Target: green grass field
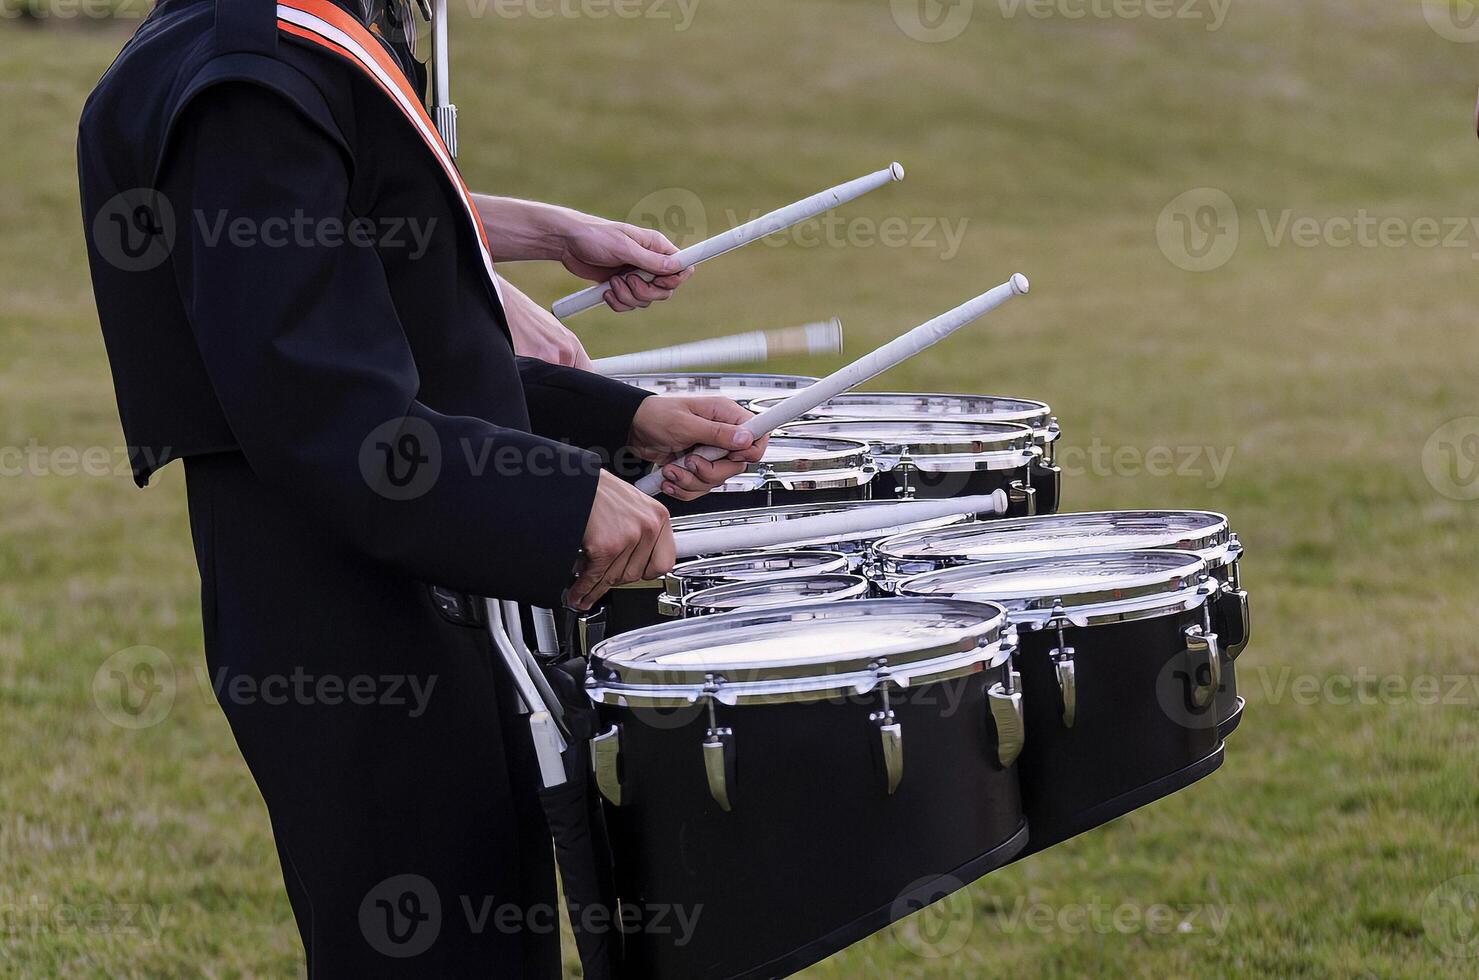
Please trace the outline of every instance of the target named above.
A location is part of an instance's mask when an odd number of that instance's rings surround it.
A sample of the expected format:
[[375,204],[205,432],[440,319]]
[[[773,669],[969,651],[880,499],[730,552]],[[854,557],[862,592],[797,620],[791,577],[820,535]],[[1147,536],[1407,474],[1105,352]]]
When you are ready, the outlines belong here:
[[[921,42],[913,4],[855,0],[702,0],[685,21],[676,4],[646,0],[644,19],[517,16],[461,13],[456,54],[464,167],[474,187],[625,217],[635,209],[710,230],[900,159],[910,178],[844,209],[844,222],[821,236],[750,249],[707,267],[667,307],[619,318],[603,310],[575,322],[594,355],[840,315],[855,353],[1022,270],[1035,291],[877,387],[994,392],[1051,401],[1066,428],[1067,509],[1189,505],[1227,511],[1244,538],[1256,629],[1239,671],[1250,707],[1222,771],[1202,784],[974,885],[966,894],[817,966],[813,977],[1474,976],[1479,963],[1479,614],[1475,608],[1479,480],[1474,198],[1479,158],[1472,125],[1477,46],[1443,38],[1417,0],[1191,2],[1188,15],[1069,17],[1084,6],[981,1],[953,40]],[[0,20],[0,462],[0,871],[0,975],[277,977],[302,971],[261,801],[204,682],[197,586],[178,467],[141,494],[118,465],[121,439],[85,268],[72,158],[75,122],[84,97],[124,39],[121,29],[73,22],[37,28]],[[92,678],[112,653],[141,645],[165,651],[176,672],[174,707],[160,724],[134,731],[113,725],[93,702]],[[510,277],[546,301],[572,288],[563,270],[515,266]],[[66,453],[95,447],[89,475]],[[834,363],[794,362],[778,367],[820,373]]]

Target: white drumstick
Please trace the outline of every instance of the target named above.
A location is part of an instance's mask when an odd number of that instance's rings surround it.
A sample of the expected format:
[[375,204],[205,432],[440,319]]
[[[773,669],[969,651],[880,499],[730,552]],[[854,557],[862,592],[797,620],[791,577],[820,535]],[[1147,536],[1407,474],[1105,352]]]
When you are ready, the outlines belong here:
[[[686,268],[696,265],[817,216],[889,183],[904,179],[904,168],[896,162],[883,170],[834,187],[741,225],[676,253],[674,257]],[[589,287],[560,299],[552,307],[553,314],[562,320],[600,305],[610,286],[608,282]],[[640,277],[650,282],[655,276],[640,270]]]
[[594,362],[595,372],[607,376],[694,370],[699,368],[760,362],[787,355],[813,355],[836,353],[842,349],[842,325],[838,318],[829,321],[776,330],[758,331],[599,359]]
[[[915,328],[814,384],[804,388],[746,422],[743,427],[757,438],[795,420],[819,405],[863,383],[914,356],[1016,296],[1029,292],[1029,280],[1018,272],[1008,281],[958,307]],[[660,468],[639,480],[635,486],[644,492],[653,495],[660,493],[663,478]],[[693,452],[711,461],[723,458],[730,451],[713,447],[700,447]]]
[[1005,491],[998,490],[991,494],[942,500],[908,501],[755,525],[741,525],[675,532],[677,558],[681,559],[782,546],[798,542],[900,527],[905,525],[965,514],[1000,515],[1006,513],[1008,502]]

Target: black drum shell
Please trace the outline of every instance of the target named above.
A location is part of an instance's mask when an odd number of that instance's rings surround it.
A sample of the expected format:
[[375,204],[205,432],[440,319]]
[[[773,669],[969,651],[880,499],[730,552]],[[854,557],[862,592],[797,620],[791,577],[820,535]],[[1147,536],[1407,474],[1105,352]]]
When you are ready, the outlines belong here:
[[663,616],[658,609],[658,600],[663,591],[661,583],[639,583],[634,585],[610,590],[603,600],[603,637],[620,635],[641,628],[671,621],[669,617]]
[[964,884],[1012,860],[1026,841],[1016,767],[1001,767],[986,691],[1004,678],[1004,666],[890,695],[903,734],[905,774],[891,797],[876,752],[879,731],[869,717],[881,704],[878,694],[803,704],[718,706],[718,724],[734,730],[737,771],[732,812],[723,812],[709,794],[701,752],[708,720],[698,707],[664,712],[668,721],[652,724],[653,709],[601,708],[605,723],[622,725],[623,806],[606,806],[623,904],[703,907],[692,941],[681,946],[674,935],[639,933],[626,936],[628,976],[677,978],[785,975],[818,961],[918,908],[901,898],[924,877],[944,874]]
[[1152,619],[1066,629],[1066,643],[1075,649],[1077,712],[1074,727],[1066,728],[1061,717],[1062,700],[1049,652],[1059,643],[1056,630],[1021,631],[1017,662],[1022,678],[1026,741],[1018,764],[1031,836],[1024,857],[1066,840],[1182,788],[1215,770],[1222,758],[1217,705],[1197,712],[1183,701],[1185,628],[1203,624],[1202,607]]

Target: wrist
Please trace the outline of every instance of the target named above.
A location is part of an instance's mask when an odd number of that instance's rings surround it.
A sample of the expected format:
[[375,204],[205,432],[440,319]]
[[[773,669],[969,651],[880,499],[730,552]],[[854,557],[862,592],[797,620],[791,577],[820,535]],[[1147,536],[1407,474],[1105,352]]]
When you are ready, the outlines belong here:
[[475,202],[492,244],[495,260],[506,261],[541,260],[558,260],[568,251],[568,244],[580,217],[579,212],[555,205],[475,194]]

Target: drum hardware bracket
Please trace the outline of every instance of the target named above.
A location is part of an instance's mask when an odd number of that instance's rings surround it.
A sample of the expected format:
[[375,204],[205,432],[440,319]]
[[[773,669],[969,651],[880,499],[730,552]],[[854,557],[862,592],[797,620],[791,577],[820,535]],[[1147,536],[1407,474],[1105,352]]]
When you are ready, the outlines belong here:
[[581,616],[577,619],[580,650],[582,654],[588,658],[595,646],[605,639],[606,625],[606,612],[604,608],[599,608]]
[[621,725],[613,725],[607,732],[597,735],[591,739],[591,760],[594,777],[601,794],[613,805],[621,806],[623,802],[623,794],[620,768],[621,760]]
[[737,781],[737,770],[734,731],[730,728],[722,728],[718,726],[716,714],[716,700],[721,682],[712,675],[706,675],[703,695],[707,702],[708,718],[709,723],[702,747],[707,783],[711,796],[724,812],[732,812],[731,790]]
[[1075,649],[1066,643],[1065,629],[1069,621],[1061,601],[1055,602],[1053,615],[1046,625],[1056,628],[1058,645],[1049,652],[1062,701],[1062,721],[1066,728],[1073,728],[1076,720],[1076,680]]
[[890,703],[890,686],[892,682],[886,661],[881,661],[873,668],[882,699],[882,710],[869,714],[869,720],[877,726],[880,738],[881,758],[886,778],[887,793],[893,796],[902,780],[904,769],[902,726],[896,719]]
[[[1199,625],[1186,627],[1184,633],[1187,643],[1186,654],[1188,658],[1191,682],[1191,702],[1194,707],[1200,709],[1206,708],[1212,704],[1221,685],[1221,657],[1217,634]],[[1200,680],[1204,671],[1208,681],[1204,685]]]
[[992,685],[988,691],[988,698],[996,735],[998,759],[1004,769],[1013,765],[1020,755],[1025,743],[1025,726],[1023,712],[1020,673],[1016,670],[1013,660],[1017,644],[1015,633],[1002,639],[1003,649],[1009,651],[1006,667],[1006,680]]
[[1009,498],[1012,504],[1020,506],[1021,510],[1021,516],[1035,516],[1037,511],[1036,500],[1037,490],[1030,486],[1030,468],[1027,482],[1013,480],[1008,491]]

